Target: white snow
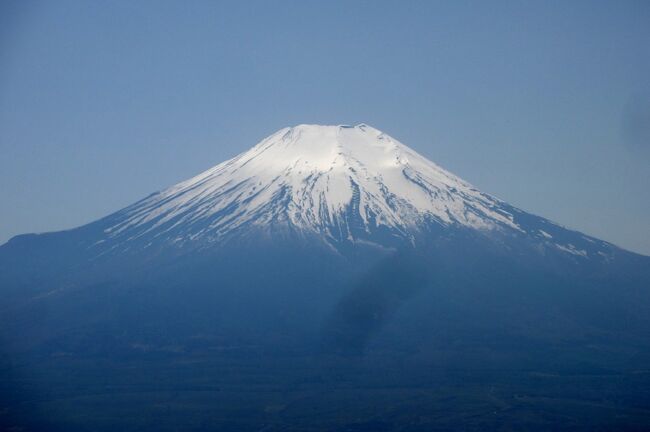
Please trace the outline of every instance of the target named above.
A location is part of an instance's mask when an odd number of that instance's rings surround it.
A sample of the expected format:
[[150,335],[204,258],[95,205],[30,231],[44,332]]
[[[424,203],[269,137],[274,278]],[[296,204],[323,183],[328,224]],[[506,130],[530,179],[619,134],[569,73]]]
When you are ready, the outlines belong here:
[[553,238],[552,237],[552,235],[551,235],[545,231],[540,229],[541,230],[538,230],[540,234],[546,238],[549,239]]
[[586,250],[578,249],[572,244],[563,245],[559,244],[555,244],[556,247],[561,250],[565,252],[584,257],[585,257],[589,256]]
[[[184,238],[218,238],[244,225],[267,227],[277,224],[290,225],[300,230],[331,237],[352,237],[349,215],[356,217],[367,233],[383,225],[409,237],[425,220],[433,219],[444,225],[458,225],[480,230],[489,230],[505,226],[519,230],[510,214],[499,209],[503,202],[476,190],[473,186],[435,164],[390,136],[368,125],[361,124],[356,126],[301,125],[277,131],[249,150],[194,177],[151,196],[125,209],[122,220],[105,231],[112,237],[122,234],[138,237],[153,231],[157,236],[176,230],[171,238],[177,242]],[[542,235],[551,236],[541,230]]]

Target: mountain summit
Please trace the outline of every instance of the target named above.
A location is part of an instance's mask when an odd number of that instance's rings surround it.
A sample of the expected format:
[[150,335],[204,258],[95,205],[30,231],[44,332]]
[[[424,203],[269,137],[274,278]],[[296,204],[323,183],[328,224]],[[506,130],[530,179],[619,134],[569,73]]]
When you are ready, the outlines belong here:
[[[364,124],[353,126],[300,125],[279,130],[247,151],[192,178],[154,194],[107,218],[104,222],[102,237],[96,239],[95,245],[128,248],[139,242],[144,246],[170,244],[178,246],[214,244],[231,238],[261,234],[268,235],[314,237],[337,249],[341,243],[362,242],[388,246],[401,242],[414,243],[425,233],[440,229],[470,230],[483,235],[505,234],[524,235],[573,255],[586,255],[590,250],[604,256],[612,246],[581,235],[570,235],[567,241],[566,230],[541,218],[533,219],[504,202],[479,191],[470,184],[440,167],[384,132]],[[552,240],[558,234],[566,240]]]
[[218,239],[243,226],[279,229],[284,228],[321,235],[330,241],[352,240],[382,229],[390,230],[396,235],[411,238],[426,223],[434,222],[445,225],[455,224],[480,229],[490,229],[501,225],[516,228],[511,215],[501,209],[499,201],[478,191],[466,182],[439,167],[392,137],[370,126],[362,124],[355,126],[336,126],[302,125],[282,129],[263,140],[251,149],[194,177],[147,198],[124,211],[123,218],[106,230],[111,237],[127,232],[129,238],[136,238],[154,230],[170,240],[182,242],[199,238]]

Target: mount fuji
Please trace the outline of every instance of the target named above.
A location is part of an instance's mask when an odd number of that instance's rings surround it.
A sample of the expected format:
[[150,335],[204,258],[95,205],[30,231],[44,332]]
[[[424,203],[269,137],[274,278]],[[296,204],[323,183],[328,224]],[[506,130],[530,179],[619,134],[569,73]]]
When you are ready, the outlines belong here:
[[[194,177],[160,191],[90,224],[62,232],[19,235],[0,247],[0,287],[1,395],[9,408],[0,412],[0,422],[29,429],[71,430],[78,407],[62,400],[75,388],[127,398],[133,403],[108,409],[122,419],[121,430],[189,430],[180,413],[171,423],[140,423],[139,413],[156,399],[190,411],[203,422],[230,430],[389,430],[408,424],[415,430],[498,429],[498,418],[470,416],[463,423],[453,423],[462,410],[494,412],[521,423],[522,429],[556,429],[569,418],[574,430],[602,425],[607,412],[621,414],[612,426],[650,426],[648,362],[650,358],[650,259],[528,213],[480,190],[378,129],[362,124],[354,126],[300,125],[279,130],[245,152]],[[88,430],[115,430],[115,422],[104,426],[102,400],[89,400],[84,407]],[[325,397],[342,407],[337,413],[304,401]],[[431,400],[433,389],[451,391],[453,403]],[[432,404],[446,407],[449,417],[428,418]],[[28,365],[46,370],[50,374],[16,375]],[[353,397],[354,389],[362,389],[374,408]],[[242,413],[235,421],[214,404]],[[464,394],[451,389],[462,381],[472,390]],[[157,396],[127,396],[156,387]],[[58,379],[73,370],[80,374],[69,383]],[[543,405],[537,416],[526,411],[534,402]],[[56,416],[45,407],[58,399]],[[176,406],[171,395],[191,403]],[[581,378],[582,393],[575,391],[578,374]],[[150,408],[155,418],[163,408]],[[257,395],[246,400],[240,392]]]
[[[153,194],[122,210],[89,225],[57,235],[63,237],[81,231],[91,233],[82,237],[79,246],[92,256],[140,251],[150,248],[197,249],[220,247],[233,239],[252,238],[309,238],[335,250],[362,243],[380,248],[418,244],[430,234],[462,230],[486,237],[514,237],[527,240],[542,253],[563,252],[569,258],[606,260],[622,250],[613,245],[566,229],[545,219],[530,215],[494,197],[479,191],[470,184],[440,167],[390,136],[368,125],[362,124],[355,126],[300,125],[279,130],[249,150],[190,179]],[[9,246],[37,238],[19,236],[9,242]]]

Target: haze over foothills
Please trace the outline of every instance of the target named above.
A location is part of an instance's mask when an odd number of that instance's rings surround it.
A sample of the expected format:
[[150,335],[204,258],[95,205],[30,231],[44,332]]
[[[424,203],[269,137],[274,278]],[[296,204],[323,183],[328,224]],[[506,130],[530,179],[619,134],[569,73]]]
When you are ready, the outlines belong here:
[[280,3],[194,2],[191,6],[178,2],[117,2],[113,3],[4,1],[0,7],[0,197],[0,243],[20,233],[66,229],[92,221],[232,157],[282,127],[304,123],[341,124],[367,123],[410,145],[416,151],[487,192],[528,211],[634,251],[650,255],[650,218],[649,57],[650,7],[647,2],[605,2],[459,4],[376,2]]

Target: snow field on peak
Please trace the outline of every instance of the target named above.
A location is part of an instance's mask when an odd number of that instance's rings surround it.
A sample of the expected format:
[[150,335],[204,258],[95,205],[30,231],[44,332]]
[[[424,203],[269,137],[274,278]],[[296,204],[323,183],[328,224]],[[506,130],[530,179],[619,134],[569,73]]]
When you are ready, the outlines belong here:
[[157,236],[173,235],[174,239],[219,238],[247,225],[258,227],[286,226],[335,238],[354,238],[359,229],[369,234],[381,227],[388,228],[405,237],[411,237],[424,222],[433,220],[443,225],[457,225],[482,230],[503,226],[519,230],[508,212],[502,209],[500,201],[475,189],[471,185],[433,163],[403,144],[377,129],[362,124],[355,126],[335,126],[303,125],[279,130],[249,150],[196,176],[153,195],[123,210],[119,221],[105,231],[110,237],[121,236],[136,238],[146,234]]

